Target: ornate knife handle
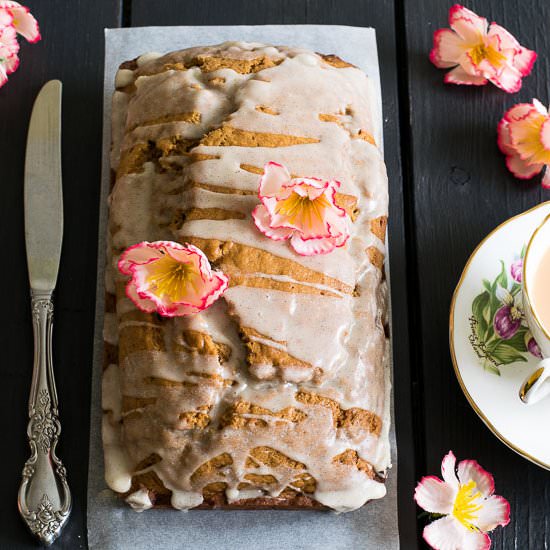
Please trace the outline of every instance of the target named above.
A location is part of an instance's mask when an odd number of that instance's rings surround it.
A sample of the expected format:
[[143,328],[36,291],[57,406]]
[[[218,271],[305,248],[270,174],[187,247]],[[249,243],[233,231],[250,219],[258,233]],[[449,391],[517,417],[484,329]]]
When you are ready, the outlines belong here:
[[52,342],[53,312],[52,291],[31,291],[34,340],[35,344],[33,373],[29,404],[29,420],[27,431],[31,454],[23,469],[22,480],[18,495],[18,505],[20,513],[33,534],[37,536],[43,544],[49,545],[58,537],[71,512],[72,500],[66,477],[66,470],[55,451],[61,429],[58,414],[58,404],[52,362]]

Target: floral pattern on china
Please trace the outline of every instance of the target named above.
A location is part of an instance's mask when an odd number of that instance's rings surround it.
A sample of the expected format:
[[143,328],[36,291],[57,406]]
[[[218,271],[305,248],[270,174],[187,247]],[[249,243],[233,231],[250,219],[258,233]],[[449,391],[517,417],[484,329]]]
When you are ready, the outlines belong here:
[[482,280],[484,289],[474,300],[472,304],[472,313],[469,319],[470,325],[469,341],[484,369],[497,375],[501,374],[500,370],[501,366],[519,362],[526,362],[529,355],[541,358],[541,352],[527,325],[523,309],[521,289],[523,259],[525,251],[525,247],[507,269],[505,262],[501,260],[501,269],[499,274],[492,282],[486,279]]

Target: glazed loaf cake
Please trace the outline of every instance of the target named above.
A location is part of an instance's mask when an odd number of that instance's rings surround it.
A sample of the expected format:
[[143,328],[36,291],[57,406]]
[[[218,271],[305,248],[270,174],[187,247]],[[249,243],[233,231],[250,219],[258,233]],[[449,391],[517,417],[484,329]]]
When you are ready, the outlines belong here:
[[[227,43],[216,46],[189,49],[162,55],[149,53],[122,65],[117,74],[112,113],[112,157],[113,185],[110,197],[109,240],[106,275],[105,362],[103,377],[103,438],[107,485],[138,511],[159,505],[185,509],[197,507],[244,507],[329,508],[339,511],[353,510],[385,494],[384,477],[389,464],[389,383],[386,336],[386,289],[383,266],[387,212],[387,182],[372,84],[362,71],[332,55],[321,55],[302,49],[246,43]],[[256,229],[250,213],[259,202],[257,186],[265,164],[272,161],[282,164],[294,175],[341,181],[336,201],[350,216],[350,238],[344,246],[324,255],[300,256],[284,241],[269,240]],[[213,266],[229,276],[229,289],[212,307],[192,316],[168,318],[138,310],[125,294],[126,279],[115,269],[121,252],[138,242],[160,240],[194,244],[204,252]]]

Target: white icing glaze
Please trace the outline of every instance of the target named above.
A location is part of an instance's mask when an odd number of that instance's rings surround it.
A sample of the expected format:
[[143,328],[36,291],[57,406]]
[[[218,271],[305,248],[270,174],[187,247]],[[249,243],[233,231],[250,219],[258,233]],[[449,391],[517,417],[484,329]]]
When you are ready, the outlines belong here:
[[203,501],[203,496],[194,492],[173,490],[171,501],[171,505],[176,509],[185,511],[200,505]]
[[140,512],[152,508],[153,505],[146,489],[141,489],[129,495],[125,500],[135,511]]
[[[384,329],[385,286],[365,251],[369,246],[385,252],[384,242],[371,232],[371,219],[387,215],[387,185],[384,165],[378,147],[356,137],[360,129],[379,139],[371,83],[358,68],[333,68],[307,50],[237,42],[174,53],[160,59],[158,54],[146,54],[137,60],[139,76],[121,73],[117,85],[136,84],[136,93],[114,93],[112,169],[119,167],[120,153],[136,144],[176,136],[193,141],[223,124],[250,132],[303,136],[320,141],[283,147],[195,146],[190,153],[213,155],[218,158],[191,163],[188,156],[171,156],[164,160],[180,170],[164,172],[164,165],[146,161],[141,172],[119,176],[111,197],[111,246],[115,252],[142,240],[183,240],[184,236],[230,241],[262,250],[343,283],[339,288],[286,273],[251,272],[245,276],[283,284],[296,283],[326,295],[233,285],[213,307],[193,317],[151,322],[122,321],[119,317],[136,309],[126,297],[117,299],[118,328],[162,330],[163,349],[130,352],[119,367],[107,368],[104,380],[104,440],[107,483],[118,492],[129,491],[133,466],[154,452],[162,458],[150,468],[172,492],[172,506],[185,510],[203,503],[202,490],[207,483],[224,480],[227,502],[264,495],[278,496],[299,474],[308,473],[316,480],[314,499],[338,511],[348,511],[385,494],[385,486],[354,467],[333,462],[333,458],[351,450],[382,474],[389,466],[389,379]],[[268,161],[282,162],[294,174],[340,180],[340,192],[357,197],[359,212],[347,245],[327,255],[306,257],[296,255],[286,242],[268,240],[256,230],[249,213],[258,202],[256,196],[214,192],[189,186],[193,183],[257,192],[258,176],[240,165],[261,168]],[[161,71],[162,64],[200,55],[247,60],[267,56],[284,62],[256,73],[241,74],[227,67],[204,74],[197,66],[184,71]],[[296,401],[299,389],[335,400],[343,410],[357,408],[372,412],[382,422],[379,436],[360,426],[336,426],[330,408]],[[269,361],[246,365],[246,350],[235,321],[256,331],[249,339],[299,360],[280,369]],[[256,429],[217,428],[230,406],[238,399],[273,412],[241,415],[243,419],[263,423]],[[181,335],[190,330],[209,335],[213,341],[231,347],[231,355],[222,364],[217,355],[198,354]],[[239,212],[245,219],[186,220],[181,227],[171,226],[178,211],[192,208]],[[252,469],[247,463],[251,448],[273,447],[305,468],[259,463]],[[227,453],[232,462],[196,481],[192,474],[207,461]],[[275,485],[238,489],[248,473],[275,476]],[[201,411],[209,416],[208,429],[190,429],[179,415]],[[148,400],[125,415],[123,424],[119,423],[122,395]],[[154,122],[163,117],[200,112],[200,122]],[[112,252],[106,275],[108,292],[114,292],[117,256]],[[296,423],[275,414],[291,407],[308,415]],[[168,379],[168,387],[151,384],[150,379]],[[276,116],[257,109],[259,105],[276,110]],[[319,115],[337,116],[339,123],[323,120]],[[112,343],[116,339],[110,327],[105,334]],[[226,385],[208,375],[232,381]]]

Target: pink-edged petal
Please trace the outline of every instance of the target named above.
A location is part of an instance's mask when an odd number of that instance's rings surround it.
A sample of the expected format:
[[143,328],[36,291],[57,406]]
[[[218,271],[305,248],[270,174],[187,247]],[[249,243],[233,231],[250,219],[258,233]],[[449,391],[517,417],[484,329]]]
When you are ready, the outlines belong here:
[[548,111],[547,109],[538,99],[534,98],[532,104],[535,109],[539,112],[544,115],[548,115]]
[[126,294],[129,299],[135,304],[137,308],[146,313],[151,313],[156,311],[157,307],[154,301],[144,298],[138,294],[136,286],[131,279],[126,286]]
[[457,475],[461,484],[465,485],[472,479],[476,484],[477,489],[483,497],[487,497],[493,494],[494,490],[494,481],[493,476],[479,465],[477,461],[473,460],[464,460],[459,463],[457,469]]
[[7,83],[8,79],[7,73],[2,63],[0,63],[0,87]]
[[517,51],[521,50],[521,46],[515,37],[511,33],[501,26],[494,22],[492,22],[489,27],[487,35],[491,38],[498,37],[499,41],[500,49],[504,50],[511,49]]
[[495,76],[491,75],[487,78],[495,85],[508,93],[516,93],[521,89],[522,83],[522,76],[519,70],[507,63]]
[[509,122],[504,118],[500,120],[500,121],[497,127],[497,143],[500,151],[506,155],[515,155],[515,149],[511,141],[509,129]]
[[542,169],[544,165],[540,164],[532,164],[522,160],[520,156],[516,154],[512,155],[508,155],[506,158],[506,165],[508,169],[516,178],[521,179],[530,179],[539,173]]
[[289,238],[296,229],[286,227],[272,228],[270,224],[271,222],[271,216],[270,214],[264,205],[258,205],[252,212],[252,216],[255,224],[262,233],[273,240],[284,240]]
[[487,34],[488,24],[486,19],[477,15],[463,6],[456,4],[450,8],[449,15],[449,26],[465,41],[469,43],[474,44],[481,41],[482,37]]
[[291,177],[287,169],[282,165],[275,162],[268,162],[264,167],[264,173],[260,179],[259,194],[261,200],[263,196],[268,197],[275,196],[285,184],[290,181]]
[[490,538],[486,535],[482,533],[469,531],[451,516],[447,516],[431,523],[424,528],[423,533],[423,538],[432,549],[439,550],[485,550],[490,548]]
[[459,484],[458,479],[456,473],[456,458],[453,452],[449,451],[442,460],[441,469],[442,476],[444,481],[456,491],[458,491]]
[[300,255],[307,256],[321,254],[326,254],[332,251],[336,246],[335,239],[331,237],[315,239],[313,238],[305,240],[301,237],[298,232],[295,232],[290,239],[290,243],[294,250]]
[[509,122],[515,122],[524,119],[530,115],[534,109],[537,110],[533,104],[525,103],[518,103],[508,110],[504,115],[504,119]]
[[163,257],[159,247],[155,246],[151,243],[144,241],[145,242],[138,243],[126,249],[121,255],[118,262],[118,269],[125,275],[132,275],[132,267],[136,264],[144,264],[156,259]]
[[537,58],[537,53],[531,50],[522,47],[519,53],[514,56],[513,61],[514,66],[518,69],[523,76],[528,76],[531,72],[534,64]]
[[19,65],[19,60],[18,56],[14,54],[9,57],[6,58],[5,57],[3,63],[0,59],[0,65],[3,65],[5,71],[8,75],[16,71]]
[[545,172],[542,179],[541,183],[542,187],[546,189],[550,189],[550,169],[549,165],[545,165]]
[[460,63],[461,56],[463,55],[467,48],[463,40],[453,31],[449,29],[440,29],[434,32],[434,45],[429,56],[432,63],[439,68],[450,68],[455,66]]
[[10,55],[14,55],[18,53],[20,48],[19,43],[17,39],[17,34],[14,28],[10,26],[10,27],[0,28],[0,49],[2,52],[2,57],[9,57]]
[[[17,32],[27,39],[30,43],[34,43],[40,40],[41,38],[37,21],[32,15],[27,7],[18,5],[12,7],[6,6],[11,13],[12,17],[12,24]],[[17,4],[14,2],[3,2],[3,4]]]
[[333,240],[335,248],[338,248],[344,246],[348,239],[350,235],[346,232],[334,237],[333,236]]
[[550,118],[548,118],[543,124],[540,131],[540,141],[544,148],[550,151]]
[[504,497],[496,495],[492,495],[481,503],[482,507],[477,513],[477,517],[473,522],[481,531],[486,532],[491,531],[498,526],[506,526],[510,521],[510,504]]
[[13,17],[9,10],[0,8],[0,28],[3,27],[7,27],[11,26],[13,19]]
[[536,52],[523,47],[519,43],[515,37],[511,33],[501,26],[493,22],[490,26],[488,34],[490,36],[496,35],[499,39],[501,50],[513,50],[513,64],[520,72],[522,76],[527,76],[531,71],[537,56]]
[[223,273],[218,271],[214,271],[212,281],[212,289],[207,297],[205,304],[205,307],[209,307],[211,305],[227,290],[229,283],[229,278]]
[[449,484],[434,476],[425,476],[420,481],[415,488],[414,499],[418,506],[431,513],[448,514],[452,512],[454,500],[456,495],[456,490]]
[[472,85],[479,86],[487,84],[487,79],[482,76],[472,75],[467,73],[461,66],[457,66],[457,67],[446,73],[444,78],[444,82],[449,84],[468,85]]
[[464,550],[489,550],[491,546],[491,540],[488,534],[482,532],[476,531],[471,531],[467,530],[464,535],[463,546]]

